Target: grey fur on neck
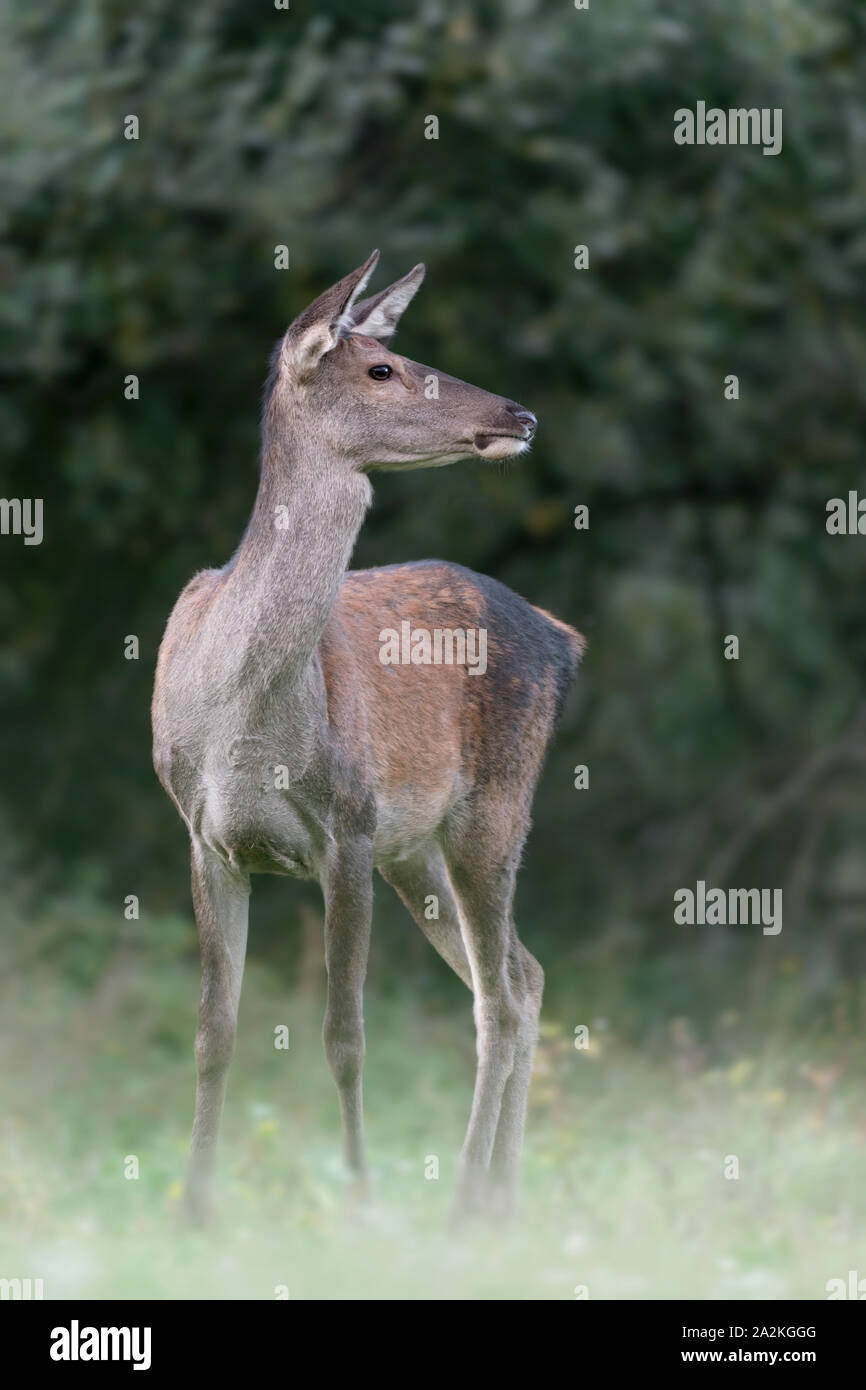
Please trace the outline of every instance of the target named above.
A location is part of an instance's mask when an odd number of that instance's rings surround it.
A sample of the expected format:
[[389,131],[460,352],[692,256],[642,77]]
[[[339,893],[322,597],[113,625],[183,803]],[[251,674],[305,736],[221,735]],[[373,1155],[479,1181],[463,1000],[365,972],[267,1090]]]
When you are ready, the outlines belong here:
[[265,433],[260,483],[251,518],[240,547],[225,570],[226,584],[209,617],[209,642],[221,681],[259,691],[265,697],[300,678],[311,661],[338,594],[359,531],[373,494],[367,476],[347,469],[344,459],[297,429],[290,436]]

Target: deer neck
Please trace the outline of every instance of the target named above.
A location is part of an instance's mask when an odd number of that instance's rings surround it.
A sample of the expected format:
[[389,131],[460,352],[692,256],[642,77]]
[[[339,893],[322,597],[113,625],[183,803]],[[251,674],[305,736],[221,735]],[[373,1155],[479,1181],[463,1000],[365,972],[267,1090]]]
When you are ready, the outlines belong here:
[[336,600],[359,531],[372,495],[368,479],[313,437],[312,431],[298,430],[277,440],[265,435],[259,488],[251,519],[232,566],[225,597],[231,596],[232,636],[237,638],[239,683],[253,704],[271,701],[275,687],[304,685],[320,638]]

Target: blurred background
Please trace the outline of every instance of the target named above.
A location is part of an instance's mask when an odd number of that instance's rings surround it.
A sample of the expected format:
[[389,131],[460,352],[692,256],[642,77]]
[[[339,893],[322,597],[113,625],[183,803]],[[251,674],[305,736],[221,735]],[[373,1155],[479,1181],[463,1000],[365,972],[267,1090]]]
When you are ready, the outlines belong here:
[[[49,1296],[271,1297],[278,1282],[298,1297],[571,1298],[585,1284],[593,1297],[824,1297],[825,1281],[866,1263],[863,1235],[866,640],[863,537],[826,534],[826,502],[864,487],[866,12],[838,0],[609,0],[578,12],[568,0],[250,4],[34,0],[2,11],[0,354],[4,497],[44,497],[44,543],[0,537],[0,778],[2,1119],[0,1276],[44,1276]],[[248,973],[226,1118],[222,1177],[226,1216],[218,1247],[172,1232],[192,1106],[197,964],[185,831],[150,767],[149,704],[157,645],[176,594],[196,569],[225,563],[240,538],[257,486],[258,403],[271,345],[308,301],[377,247],[383,252],[374,291],[424,259],[429,277],[399,331],[397,350],[532,407],[541,421],[533,453],[506,470],[469,462],[440,473],[382,474],[352,562],[357,567],[438,556],[487,572],[584,631],[589,649],[540,785],[517,901],[517,927],[548,973],[543,1027],[527,1142],[527,1218],[495,1246],[484,1234],[458,1257],[441,1228],[472,1089],[474,1045],[469,1001],[383,883],[377,886],[368,996],[367,1128],[378,1193],[373,1216],[348,1222],[343,1206],[336,1098],[321,1052],[321,904],[317,889],[260,878],[254,884]],[[675,926],[672,893],[696,883],[784,890],[784,928]],[[696,105],[783,108],[783,150],[675,145],[673,111]],[[291,1051],[273,1052],[275,1024],[291,1025]],[[726,635],[739,636],[740,660],[722,658]],[[290,270],[274,270],[276,245],[289,246]],[[440,1181],[424,1179],[429,1154],[441,1158]],[[127,375],[140,377],[140,400],[124,399]],[[589,790],[574,789],[575,765],[589,767]],[[127,115],[139,117],[140,139],[122,138]],[[139,896],[140,918],[125,920],[126,895]],[[575,246],[589,247],[589,269],[574,269]],[[739,400],[724,399],[727,375],[739,376]],[[572,526],[577,505],[589,506],[589,529]],[[127,635],[139,637],[140,659],[124,659]]]

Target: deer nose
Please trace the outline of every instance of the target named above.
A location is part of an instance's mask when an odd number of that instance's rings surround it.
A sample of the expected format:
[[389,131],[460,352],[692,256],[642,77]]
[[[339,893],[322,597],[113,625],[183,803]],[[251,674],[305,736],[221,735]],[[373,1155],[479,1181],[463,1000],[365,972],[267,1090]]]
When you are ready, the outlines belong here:
[[520,406],[512,405],[508,407],[514,419],[525,429],[527,438],[531,438],[534,433],[537,423],[537,419],[533,413]]

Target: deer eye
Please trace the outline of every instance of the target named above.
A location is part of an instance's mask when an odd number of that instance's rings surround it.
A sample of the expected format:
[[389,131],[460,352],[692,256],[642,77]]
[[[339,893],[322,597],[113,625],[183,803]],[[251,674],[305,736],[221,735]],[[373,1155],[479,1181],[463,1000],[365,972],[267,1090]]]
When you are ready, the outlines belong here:
[[376,381],[384,381],[392,376],[392,369],[389,365],[383,364],[370,367],[368,375]]

